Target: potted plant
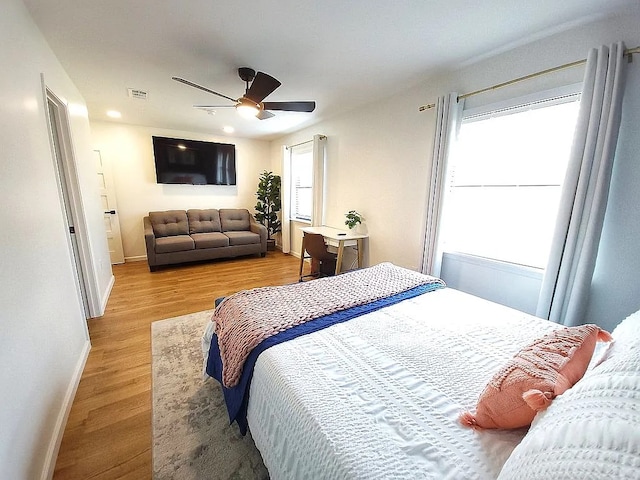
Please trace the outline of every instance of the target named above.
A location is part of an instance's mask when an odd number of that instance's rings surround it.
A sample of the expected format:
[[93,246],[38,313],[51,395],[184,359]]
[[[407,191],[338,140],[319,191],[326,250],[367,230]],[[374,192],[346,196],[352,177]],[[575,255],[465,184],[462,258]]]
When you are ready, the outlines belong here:
[[255,207],[256,212],[255,216],[256,220],[264,225],[267,229],[268,238],[267,243],[268,250],[274,250],[275,246],[275,240],[272,236],[281,231],[281,224],[277,214],[281,209],[281,177],[265,170],[260,177],[256,194],[258,201]]
[[363,216],[354,210],[352,210],[345,214],[346,218],[345,225],[347,225],[349,229],[353,229],[355,227],[359,224],[362,224]]

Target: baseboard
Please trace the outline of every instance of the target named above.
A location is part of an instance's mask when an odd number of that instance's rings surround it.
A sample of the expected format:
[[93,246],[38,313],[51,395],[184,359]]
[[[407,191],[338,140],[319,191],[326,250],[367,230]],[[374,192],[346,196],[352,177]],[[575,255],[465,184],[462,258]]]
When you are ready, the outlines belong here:
[[113,275],[112,274],[108,285],[102,298],[100,308],[100,316],[104,315],[109,297],[115,282],[115,276]]
[[[287,254],[296,257],[294,258],[300,259],[300,253],[297,253],[292,251]],[[311,262],[311,258],[309,257],[305,257],[304,261],[305,263],[309,263]]]
[[125,257],[125,263],[128,262],[146,261],[147,259],[146,255],[141,255],[143,256],[137,256]]
[[72,377],[66,392],[61,409],[58,415],[53,434],[51,438],[45,459],[43,470],[40,476],[41,480],[52,480],[59,450],[68,418],[79,383],[92,345],[87,341],[84,346]]

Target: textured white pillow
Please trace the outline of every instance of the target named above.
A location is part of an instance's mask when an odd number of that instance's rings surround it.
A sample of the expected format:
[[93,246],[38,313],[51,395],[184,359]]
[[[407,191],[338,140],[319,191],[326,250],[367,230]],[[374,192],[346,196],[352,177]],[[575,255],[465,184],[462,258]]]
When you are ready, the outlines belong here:
[[556,398],[547,410],[538,414],[534,420],[529,431],[507,460],[497,480],[558,479],[604,480],[619,479],[640,479],[640,311],[630,316],[617,326],[612,334],[614,341],[605,353],[601,362],[587,373],[575,386]]

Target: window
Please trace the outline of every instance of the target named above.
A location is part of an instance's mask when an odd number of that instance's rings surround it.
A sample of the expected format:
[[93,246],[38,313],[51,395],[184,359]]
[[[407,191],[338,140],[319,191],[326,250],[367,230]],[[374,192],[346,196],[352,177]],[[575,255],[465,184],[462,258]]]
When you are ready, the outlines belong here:
[[450,159],[447,190],[444,203],[442,249],[447,252],[456,252],[543,269],[545,268],[556,219],[561,189],[569,156],[579,105],[578,94],[535,102],[476,115],[464,115],[455,147]]
[[295,146],[291,148],[291,197],[290,201],[291,209],[291,220],[310,222],[312,220],[313,206],[313,142],[308,142],[303,144]]

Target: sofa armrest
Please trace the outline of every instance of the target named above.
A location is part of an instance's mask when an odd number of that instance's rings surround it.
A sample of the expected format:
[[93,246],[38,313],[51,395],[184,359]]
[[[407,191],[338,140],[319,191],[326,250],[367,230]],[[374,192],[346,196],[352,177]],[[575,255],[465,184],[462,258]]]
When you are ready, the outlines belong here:
[[154,271],[154,267],[157,265],[155,251],[155,237],[151,223],[150,219],[147,215],[143,219],[145,242],[146,249],[147,255],[147,259],[150,269]]
[[251,232],[256,233],[260,235],[261,243],[261,252],[266,254],[267,250],[267,231],[266,227],[262,224],[257,222],[251,214],[250,216],[250,228]]

